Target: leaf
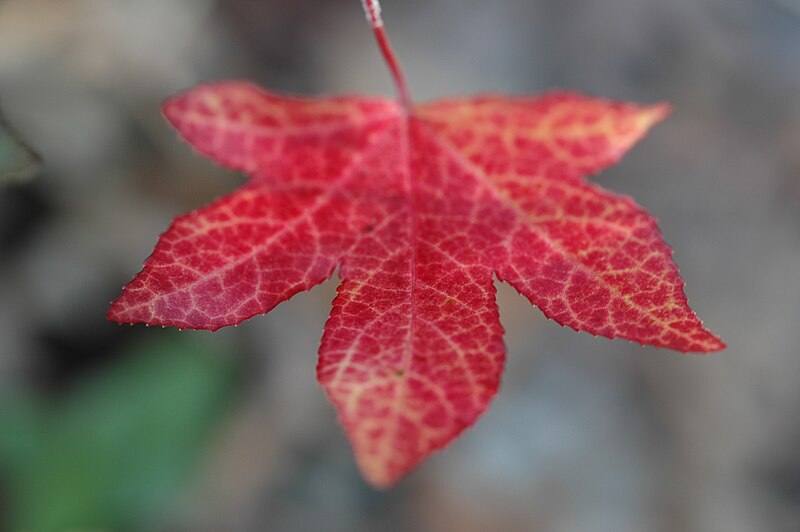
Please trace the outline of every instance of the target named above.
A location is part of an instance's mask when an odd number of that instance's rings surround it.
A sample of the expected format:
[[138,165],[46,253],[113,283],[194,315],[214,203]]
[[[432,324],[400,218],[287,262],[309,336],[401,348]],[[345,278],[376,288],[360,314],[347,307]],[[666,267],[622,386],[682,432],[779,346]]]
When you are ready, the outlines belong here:
[[113,367],[91,378],[64,401],[48,409],[22,401],[4,402],[0,412],[0,465],[9,475],[14,503],[14,530],[153,530],[152,521],[171,506],[214,428],[231,403],[237,369],[233,358],[222,356],[189,336],[150,342]]
[[32,177],[38,170],[41,164],[41,159],[19,136],[0,113],[0,185],[24,181]]
[[250,174],[249,182],[232,194],[175,220],[139,273],[108,312],[111,320],[214,330],[270,311],[275,306],[329,278],[337,268],[342,281],[319,350],[318,379],[338,411],[364,476],[375,486],[387,487],[475,422],[498,390],[505,354],[492,277],[509,282],[551,318],[574,329],[682,351],[709,352],[725,347],[720,340],[704,328],[687,304],[682,281],[652,217],[632,201],[587,183],[585,176],[612,165],[669,111],[665,105],[637,106],[560,92],[534,97],[491,95],[449,99],[413,107],[401,72],[389,46],[377,2],[366,0],[363,4],[400,93],[397,101],[359,96],[306,99],[270,93],[243,81],[202,85],[165,103],[164,116],[196,150],[223,165]]
[[631,201],[587,183],[582,177],[615,163],[667,110],[666,106],[638,107],[559,92],[532,99],[493,95],[441,101],[417,107],[409,115],[393,101],[356,97],[301,99],[272,94],[242,81],[203,86],[165,103],[164,115],[197,150],[222,164],[253,176],[243,188],[203,209],[178,218],[160,240],[142,272],[127,286],[108,314],[112,320],[215,330],[270,311],[275,305],[329,278],[338,265],[342,281],[320,349],[318,376],[347,429],[363,473],[374,485],[387,486],[475,421],[497,390],[505,357],[494,296],[493,274],[516,287],[549,317],[578,330],[679,350],[705,352],[723,348],[723,344],[703,327],[687,305],[681,279],[653,219]]

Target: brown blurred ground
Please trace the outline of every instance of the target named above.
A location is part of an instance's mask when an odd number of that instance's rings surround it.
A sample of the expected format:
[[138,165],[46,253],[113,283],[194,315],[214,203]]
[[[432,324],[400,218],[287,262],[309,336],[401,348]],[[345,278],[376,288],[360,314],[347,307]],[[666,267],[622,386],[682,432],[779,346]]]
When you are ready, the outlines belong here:
[[[503,388],[489,413],[468,433],[392,491],[377,494],[362,484],[334,415],[314,381],[315,353],[336,283],[328,283],[235,330],[204,336],[244,360],[249,370],[243,396],[214,441],[189,490],[159,529],[196,531],[331,530],[723,531],[727,532],[800,531],[800,169],[800,3],[795,0],[501,0],[384,0],[386,22],[418,99],[489,90],[530,93],[558,86],[612,98],[672,102],[676,112],[620,165],[599,178],[606,186],[630,195],[655,214],[683,272],[691,305],[731,347],[709,357],[679,355],[562,330],[507,287],[500,286],[500,305],[510,355]],[[231,190],[241,179],[219,170],[181,146],[159,117],[160,100],[203,79],[252,78],[275,89],[307,94],[347,91],[390,93],[392,89],[356,0],[136,0],[0,0],[0,106],[47,162],[36,182],[0,191],[0,391],[33,391],[54,401],[139,338],[160,332],[116,327],[103,319],[106,306],[139,266],[173,216]]]

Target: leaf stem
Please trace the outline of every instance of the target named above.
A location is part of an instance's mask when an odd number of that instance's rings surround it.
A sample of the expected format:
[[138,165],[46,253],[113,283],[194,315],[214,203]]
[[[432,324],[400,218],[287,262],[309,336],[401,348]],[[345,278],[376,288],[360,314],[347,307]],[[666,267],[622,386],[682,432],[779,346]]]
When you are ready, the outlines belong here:
[[379,0],[362,0],[362,4],[369,23],[372,28],[381,51],[388,68],[393,78],[400,102],[406,110],[410,110],[412,103],[411,95],[401,67],[395,55],[385,30],[381,12],[381,8]]

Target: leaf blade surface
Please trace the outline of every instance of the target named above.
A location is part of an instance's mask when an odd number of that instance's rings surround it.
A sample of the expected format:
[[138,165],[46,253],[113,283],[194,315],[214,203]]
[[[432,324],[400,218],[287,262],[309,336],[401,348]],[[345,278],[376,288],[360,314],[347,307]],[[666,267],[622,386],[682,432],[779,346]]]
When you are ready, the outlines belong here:
[[167,102],[164,114],[194,148],[226,166],[246,172],[252,177],[240,190],[208,207],[179,218],[160,240],[153,255],[109,311],[112,320],[215,330],[270,311],[274,306],[328,278],[338,266],[342,282],[323,336],[317,373],[349,436],[362,472],[374,486],[390,486],[431,453],[447,444],[484,413],[499,386],[505,354],[492,277],[508,281],[549,317],[576,330],[684,351],[709,352],[725,346],[694,316],[683,293],[683,282],[653,218],[628,198],[600,189],[584,178],[616,162],[669,110],[663,105],[643,107],[559,92],[531,98],[488,95],[439,101],[404,111],[392,101],[349,96],[315,100],[279,96],[238,81],[202,86]]

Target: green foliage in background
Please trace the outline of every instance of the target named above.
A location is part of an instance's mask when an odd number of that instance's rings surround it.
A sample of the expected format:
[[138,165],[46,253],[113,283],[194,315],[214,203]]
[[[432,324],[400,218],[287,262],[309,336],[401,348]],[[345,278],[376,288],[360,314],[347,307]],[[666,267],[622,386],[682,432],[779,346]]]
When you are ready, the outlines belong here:
[[22,141],[0,112],[0,186],[10,183],[23,181],[33,177],[40,167],[41,161],[38,155]]
[[91,377],[68,397],[46,407],[23,401],[4,402],[0,410],[0,467],[8,480],[14,530],[54,531],[59,530],[148,530],[174,506],[213,431],[231,407],[239,373],[235,359],[216,352],[195,336],[170,334],[129,354],[122,362]]

